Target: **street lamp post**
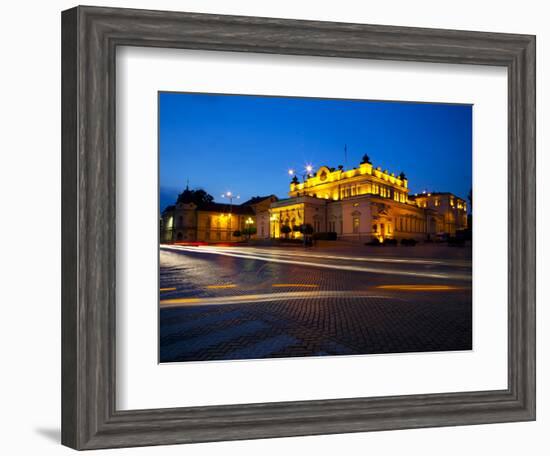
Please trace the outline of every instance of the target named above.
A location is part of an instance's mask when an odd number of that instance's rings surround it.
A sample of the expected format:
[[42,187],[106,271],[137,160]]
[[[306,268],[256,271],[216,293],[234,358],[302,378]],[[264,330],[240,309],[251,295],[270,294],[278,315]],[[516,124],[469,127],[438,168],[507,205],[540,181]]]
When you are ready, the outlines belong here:
[[247,239],[250,240],[251,234],[252,225],[254,222],[252,218],[250,217],[248,217],[245,222],[246,225]]
[[[304,169],[303,173],[299,173],[301,174],[304,181],[306,176],[310,177],[312,176],[313,168],[314,170],[313,165],[309,164],[306,164],[304,168]],[[288,173],[291,176],[298,175],[298,174],[294,168],[289,168]]]
[[[304,169],[304,172],[302,173],[301,174],[303,182],[307,181],[306,180],[306,177],[312,177],[313,167],[311,164],[307,164]],[[288,170],[289,177],[290,176],[298,176],[298,173],[292,168]]]
[[232,238],[232,209],[233,199],[240,199],[240,195],[233,195],[232,191],[227,191],[220,196],[223,198],[225,198],[229,199],[230,204],[229,215],[229,240],[233,239]]

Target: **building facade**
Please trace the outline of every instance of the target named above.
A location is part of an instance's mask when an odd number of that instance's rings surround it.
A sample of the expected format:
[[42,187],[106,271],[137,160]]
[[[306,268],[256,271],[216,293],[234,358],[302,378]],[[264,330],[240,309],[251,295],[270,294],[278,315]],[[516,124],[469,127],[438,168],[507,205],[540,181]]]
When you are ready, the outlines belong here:
[[301,182],[295,177],[290,184],[289,197],[280,201],[275,195],[253,198],[239,205],[222,204],[210,202],[197,204],[184,198],[175,205],[167,208],[161,216],[161,242],[226,242],[252,238],[258,239],[281,238],[301,239],[304,226],[314,233],[330,233],[338,239],[366,242],[375,239],[383,242],[388,239],[406,239],[425,240],[456,235],[457,231],[466,229],[468,222],[466,201],[450,193],[426,193],[409,195],[408,181],[403,172],[398,176],[364,161],[359,167],[347,170],[322,167]]
[[407,239],[424,240],[447,236],[455,236],[457,231],[467,229],[467,205],[464,200],[450,193],[425,193],[414,195],[409,194],[408,181],[403,173],[398,176],[373,166],[370,162],[362,162],[359,167],[348,170],[320,167],[315,174],[309,176],[301,183],[295,177],[290,185],[289,198],[272,203],[270,216],[272,237],[286,237],[298,238],[303,235],[295,227],[303,224],[312,226],[315,233],[327,232],[336,233],[337,238],[360,241],[395,239]]
[[270,205],[278,199],[273,195],[253,198],[239,205],[216,203],[212,202],[200,203],[186,200],[185,195],[175,205],[167,207],[162,214],[160,222],[160,242],[233,242],[249,237],[269,238],[269,213]]

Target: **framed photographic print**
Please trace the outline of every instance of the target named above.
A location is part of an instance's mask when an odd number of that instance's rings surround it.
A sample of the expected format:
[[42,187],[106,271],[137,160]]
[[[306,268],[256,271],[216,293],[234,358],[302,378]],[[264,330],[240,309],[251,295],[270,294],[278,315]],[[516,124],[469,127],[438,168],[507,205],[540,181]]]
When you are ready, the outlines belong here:
[[[160,363],[171,362],[460,350],[472,350],[471,240],[471,180],[472,105],[253,96],[163,92],[159,94],[160,226]],[[373,163],[374,158],[360,149],[372,151],[408,171],[391,172]],[[422,180],[426,189],[412,194],[411,174]],[[451,160],[441,160],[442,150]]]
[[533,420],[535,413],[535,44],[534,36],[90,7],[78,7],[62,13],[63,282],[62,287],[62,442],[75,449],[89,449]]

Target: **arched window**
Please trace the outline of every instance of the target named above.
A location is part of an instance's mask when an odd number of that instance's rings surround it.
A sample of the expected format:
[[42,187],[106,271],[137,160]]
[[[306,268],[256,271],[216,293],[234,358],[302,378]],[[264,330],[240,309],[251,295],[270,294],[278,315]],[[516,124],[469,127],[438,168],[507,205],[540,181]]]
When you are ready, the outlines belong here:
[[358,234],[360,230],[360,218],[358,217],[353,217],[353,232],[354,234]]

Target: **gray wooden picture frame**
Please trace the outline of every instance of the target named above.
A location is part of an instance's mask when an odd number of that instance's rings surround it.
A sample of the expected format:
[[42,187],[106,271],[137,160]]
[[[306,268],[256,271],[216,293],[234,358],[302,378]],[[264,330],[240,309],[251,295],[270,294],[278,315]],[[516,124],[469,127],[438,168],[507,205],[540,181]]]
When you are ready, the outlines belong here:
[[[535,420],[535,36],[382,26],[92,7],[78,7],[62,12],[62,443],[76,449],[88,449],[244,439]],[[508,389],[502,390],[383,397],[121,411],[115,407],[115,231],[115,51],[117,46],[136,46],[392,60],[502,66],[508,69],[508,253],[508,301]]]

